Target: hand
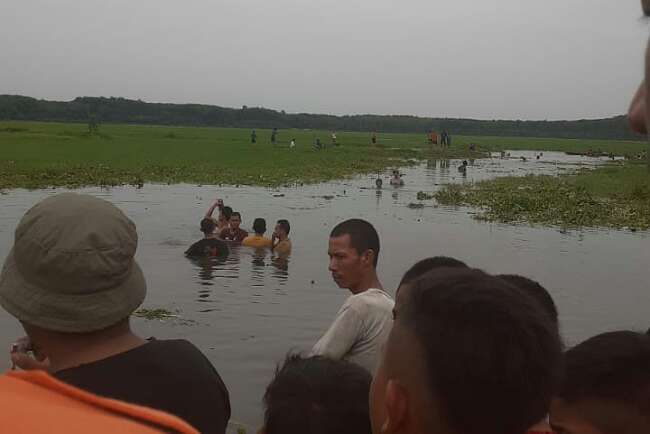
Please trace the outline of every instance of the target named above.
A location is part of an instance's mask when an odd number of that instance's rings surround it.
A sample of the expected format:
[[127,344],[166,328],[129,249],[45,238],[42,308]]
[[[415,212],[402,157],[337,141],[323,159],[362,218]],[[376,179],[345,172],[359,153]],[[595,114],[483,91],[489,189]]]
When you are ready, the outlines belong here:
[[[49,370],[50,364],[47,356],[32,348],[32,345],[28,337],[23,337],[18,340],[11,346],[10,357],[12,362],[13,368],[17,367],[24,370]],[[28,352],[33,351],[33,358]]]
[[221,209],[222,207],[223,209],[224,203],[222,199],[221,199],[217,199],[216,201],[217,207]]

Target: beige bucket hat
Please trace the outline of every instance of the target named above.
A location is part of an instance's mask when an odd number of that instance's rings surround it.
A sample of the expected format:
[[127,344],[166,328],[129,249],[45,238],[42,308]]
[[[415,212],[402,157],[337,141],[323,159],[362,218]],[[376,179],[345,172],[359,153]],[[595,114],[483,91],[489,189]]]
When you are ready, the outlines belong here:
[[138,241],[135,224],[116,207],[107,201],[87,195],[64,193],[46,199],[32,207],[24,216],[16,229],[14,246],[5,261],[0,277],[0,305],[19,320],[48,330],[78,333],[96,331],[115,324],[129,316],[145,300],[146,284],[142,271],[134,259]]

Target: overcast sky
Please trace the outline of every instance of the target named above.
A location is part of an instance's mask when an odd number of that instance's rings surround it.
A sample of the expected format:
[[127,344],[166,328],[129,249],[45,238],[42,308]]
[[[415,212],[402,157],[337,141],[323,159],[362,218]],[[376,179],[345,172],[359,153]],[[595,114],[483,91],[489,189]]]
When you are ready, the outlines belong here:
[[233,107],[262,106],[292,112],[345,114],[368,113],[492,119],[570,119],[603,117],[623,113],[642,74],[642,51],[648,36],[648,25],[641,20],[640,0],[152,0],[3,0],[0,4],[0,93],[19,94],[48,99],[69,100],[77,96],[119,96],[153,102],[202,103]]

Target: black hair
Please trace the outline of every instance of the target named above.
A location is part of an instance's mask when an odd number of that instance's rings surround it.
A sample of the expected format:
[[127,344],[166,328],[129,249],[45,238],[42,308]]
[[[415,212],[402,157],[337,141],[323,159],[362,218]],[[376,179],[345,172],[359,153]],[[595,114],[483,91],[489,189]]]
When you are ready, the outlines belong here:
[[287,235],[290,233],[290,223],[285,219],[281,219],[277,221],[277,224],[285,231]]
[[373,265],[376,267],[378,262],[380,247],[379,237],[374,227],[367,221],[360,219],[349,219],[335,226],[330,235],[331,238],[349,235],[351,245],[360,256],[368,250],[374,251],[374,261]]
[[371,376],[365,369],[348,361],[331,359],[320,356],[305,358],[298,355],[288,355],[283,366],[276,369],[275,376],[267,388],[264,396],[265,412],[264,434],[371,434],[368,398],[371,381]]
[[432,257],[421,260],[414,264],[403,276],[399,284],[399,286],[410,283],[417,278],[432,270],[445,267],[460,268],[467,268],[467,265],[463,262],[455,258],[443,256],[435,256],[437,257]]
[[231,215],[231,218],[236,216],[237,217],[241,220],[241,216],[240,212],[233,211]]
[[503,280],[475,269],[465,268],[446,268],[427,273],[410,283],[409,295],[401,309],[397,311],[396,323],[411,330],[424,350],[428,385],[431,396],[439,401],[441,413],[451,432],[459,434],[520,434],[547,415],[551,399],[561,379],[562,369],[562,349],[557,329],[532,300]]
[[264,218],[256,218],[254,221],[253,225],[253,229],[256,234],[261,235],[265,233],[266,231],[266,222]]
[[231,216],[232,216],[233,210],[232,208],[228,206],[224,206],[221,210],[221,213],[227,221],[230,220]]
[[556,326],[558,326],[558,311],[552,297],[546,289],[537,282],[529,278],[519,275],[510,275],[506,274],[497,276],[519,289],[531,297],[543,308],[545,313],[550,317]]
[[587,340],[567,351],[565,355],[565,379],[558,396],[570,403],[585,400],[599,400],[620,403],[631,410],[647,416],[650,412],[650,336],[630,331],[616,331],[598,335]]
[[216,225],[212,219],[206,217],[201,220],[200,225],[201,232],[202,232],[207,235],[213,233],[214,229],[215,229]]

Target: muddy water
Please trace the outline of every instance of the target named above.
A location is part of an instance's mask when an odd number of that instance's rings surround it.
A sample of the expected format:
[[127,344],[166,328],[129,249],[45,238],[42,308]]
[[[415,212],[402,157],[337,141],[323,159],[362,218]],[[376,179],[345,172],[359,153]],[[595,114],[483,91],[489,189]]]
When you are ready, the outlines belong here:
[[[180,318],[166,322],[135,320],[139,333],[160,338],[188,338],[202,349],[213,362],[230,388],[234,419],[255,427],[261,420],[261,397],[275,366],[289,350],[308,350],[328,325],[347,293],[334,285],[328,273],[326,252],[329,229],[345,218],[362,217],[376,225],[381,235],[380,277],[392,293],[403,272],[418,259],[438,254],[459,257],[469,264],[496,273],[520,273],[538,280],[551,291],[559,307],[564,335],[569,344],[603,331],[622,328],[645,329],[650,327],[650,233],[598,230],[562,233],[556,229],[481,223],[474,221],[465,209],[427,206],[416,209],[409,208],[419,190],[431,191],[449,182],[467,182],[513,174],[542,173],[555,174],[581,167],[593,167],[599,160],[546,152],[537,161],[535,152],[512,152],[509,159],[496,158],[471,161],[465,174],[458,171],[459,161],[433,161],[404,170],[404,187],[390,188],[387,174],[382,174],[385,188],[376,191],[373,176],[309,186],[274,189],[178,185],[146,185],[141,190],[128,187],[108,189],[92,188],[80,190],[114,202],[136,222],[141,238],[137,256],[150,285],[145,307],[177,310]],[[255,217],[265,217],[270,224],[281,217],[290,219],[294,252],[288,262],[278,261],[267,254],[258,254],[246,248],[236,248],[224,262],[194,262],[182,257],[186,247],[200,237],[198,222],[215,195],[223,198],[227,204],[242,212],[245,227],[249,227]],[[14,190],[0,196],[0,261],[7,255],[19,217],[38,200],[64,190],[30,191]],[[4,312],[0,312],[0,348],[8,348],[10,341],[22,334],[17,323]]]

